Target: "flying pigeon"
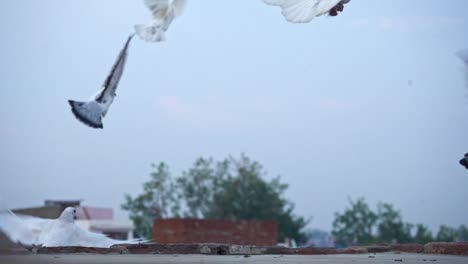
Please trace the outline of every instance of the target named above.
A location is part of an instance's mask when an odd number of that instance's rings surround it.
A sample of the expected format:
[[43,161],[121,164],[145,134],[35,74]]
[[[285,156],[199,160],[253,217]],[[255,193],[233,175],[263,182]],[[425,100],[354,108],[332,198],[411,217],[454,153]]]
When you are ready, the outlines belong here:
[[460,165],[464,166],[467,170],[468,168],[468,154],[467,152],[464,156],[464,158],[463,158],[459,161]]
[[71,107],[72,112],[78,120],[87,125],[94,128],[103,128],[102,118],[105,117],[116,95],[116,90],[123,73],[127,57],[127,51],[134,34],[131,34],[128,38],[124,46],[104,83],[102,88],[97,95],[86,102],[81,102],[70,100],[68,101]]
[[165,33],[168,29],[175,17],[180,16],[186,4],[186,0],[144,0],[145,5],[149,8],[152,13],[152,21],[150,25],[143,25],[141,24],[135,25],[135,30],[137,35],[142,39],[149,42],[160,42],[165,40]]
[[278,6],[282,9],[282,13],[286,20],[292,23],[307,23],[316,17],[326,14],[329,14],[330,16],[334,16],[338,15],[338,12],[342,12],[344,9],[344,4],[350,2],[350,0],[262,0],[267,4],[271,5]]
[[75,246],[107,248],[117,244],[135,244],[145,241],[133,240],[122,241],[112,239],[102,234],[90,232],[83,229],[75,223],[76,215],[76,208],[68,207],[62,213],[58,219],[45,219],[29,216],[22,216],[16,215],[8,209],[2,209],[0,212],[0,231],[4,232],[10,240],[16,243],[20,243],[26,246],[59,247]]

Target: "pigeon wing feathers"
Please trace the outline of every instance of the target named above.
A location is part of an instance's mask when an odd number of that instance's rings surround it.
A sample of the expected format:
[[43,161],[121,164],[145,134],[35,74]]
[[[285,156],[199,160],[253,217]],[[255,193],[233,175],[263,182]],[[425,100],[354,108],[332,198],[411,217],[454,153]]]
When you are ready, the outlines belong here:
[[288,2],[288,0],[263,0],[263,2],[269,5],[280,6],[281,6]]
[[47,219],[43,219],[35,217],[29,216],[17,216],[9,210],[0,213],[0,230],[4,232],[12,241],[26,245],[37,245],[41,244],[41,240],[45,233],[47,233],[50,228],[51,224],[53,220]]
[[112,239],[103,234],[91,232],[84,229],[79,226],[75,223],[63,223],[57,222],[57,223],[46,238],[45,237],[43,246],[52,247],[75,246],[90,247],[105,248],[109,248],[114,245],[119,244],[133,244],[140,242],[136,240],[124,240],[126,241]]
[[157,20],[162,20],[167,14],[169,7],[169,0],[144,0],[145,4],[152,13],[153,18]]
[[187,1],[185,0],[173,0],[172,4],[172,8],[174,11],[175,16],[180,16],[183,12],[185,8]]
[[100,103],[105,103],[106,97],[111,97],[115,97],[117,87],[122,76],[127,57],[129,44],[135,34],[131,34],[128,38],[123,49],[122,50],[119,55],[103,85],[103,88],[100,93],[96,96],[95,100]]
[[311,21],[316,17],[327,13],[335,6],[342,1],[340,0],[291,0],[281,5],[282,11],[283,16],[290,22],[295,23],[306,23]]

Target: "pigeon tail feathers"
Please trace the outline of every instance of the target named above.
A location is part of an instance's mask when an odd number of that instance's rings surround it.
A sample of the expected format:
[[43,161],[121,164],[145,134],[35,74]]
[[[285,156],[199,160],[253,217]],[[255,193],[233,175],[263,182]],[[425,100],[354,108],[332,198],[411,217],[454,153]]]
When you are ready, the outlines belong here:
[[83,123],[93,128],[101,129],[103,128],[102,117],[106,110],[102,109],[96,101],[82,102],[74,101],[69,99],[69,103],[72,111],[76,118]]
[[165,41],[165,33],[163,29],[161,27],[152,25],[150,26],[139,24],[140,25],[135,25],[135,31],[138,36],[143,40],[149,42],[160,42]]

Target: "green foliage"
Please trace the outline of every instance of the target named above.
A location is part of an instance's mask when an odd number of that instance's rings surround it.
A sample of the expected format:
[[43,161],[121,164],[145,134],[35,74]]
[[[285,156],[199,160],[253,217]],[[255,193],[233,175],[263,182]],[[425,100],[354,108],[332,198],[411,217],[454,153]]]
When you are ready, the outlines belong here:
[[457,240],[459,242],[468,242],[468,229],[465,225],[462,225],[458,228],[457,232],[458,233]]
[[401,216],[400,211],[394,209],[393,205],[386,203],[379,203],[378,208],[377,237],[378,241],[386,243],[408,243],[412,241],[411,231],[412,225],[408,223],[404,223]]
[[[458,242],[468,241],[468,228],[462,224],[458,229],[443,225],[440,228],[435,238],[433,237],[432,233],[427,227],[422,224],[414,225],[403,221],[400,211],[395,209],[393,205],[386,203],[379,203],[377,209],[377,213],[374,213],[369,207],[362,197],[356,202],[350,201],[351,208],[347,208],[343,214],[336,213],[332,233],[335,238],[336,243],[340,246],[347,246],[359,244],[362,245],[373,243],[417,243],[424,244],[435,240],[439,241],[448,242],[460,241]],[[414,234],[411,230],[416,227]],[[373,231],[376,231],[375,235]]]
[[144,184],[144,193],[133,199],[127,195],[126,202],[121,208],[130,211],[130,217],[134,222],[138,232],[149,238],[151,234],[151,224],[153,218],[163,218],[171,216],[180,216],[194,218],[205,218],[239,220],[243,219],[274,220],[279,224],[279,235],[278,239],[282,240],[286,237],[293,238],[300,243],[307,239],[303,229],[307,224],[306,220],[293,214],[294,205],[283,197],[288,185],[281,183],[279,177],[267,182],[263,178],[266,174],[260,164],[243,155],[238,160],[231,157],[219,162],[215,162],[211,159],[198,158],[191,169],[182,173],[182,176],[175,179],[171,178],[167,167],[162,163],[152,175],[151,181]]
[[436,236],[436,240],[438,241],[447,242],[454,242],[457,240],[458,234],[457,229],[445,225],[441,225],[443,226],[440,226],[439,230]]
[[413,240],[415,243],[424,244],[434,241],[434,239],[431,231],[427,227],[422,224],[417,224],[416,227],[416,232],[414,236]]
[[125,203],[121,205],[122,209],[129,211],[130,219],[134,222],[136,233],[141,236],[148,239],[152,238],[152,227],[154,219],[172,216],[178,216],[178,212],[180,209],[180,205],[176,196],[175,187],[166,164],[161,163],[157,166],[152,164],[152,168],[156,170],[150,174],[151,180],[143,184],[144,192],[133,199],[129,194],[125,194]]
[[347,208],[343,214],[336,213],[334,222],[333,223],[333,229],[332,233],[335,238],[337,245],[344,246],[360,244],[368,244],[373,243],[375,239],[372,234],[373,229],[378,219],[378,215],[371,210],[363,198],[359,198],[356,202],[350,201],[351,208]]

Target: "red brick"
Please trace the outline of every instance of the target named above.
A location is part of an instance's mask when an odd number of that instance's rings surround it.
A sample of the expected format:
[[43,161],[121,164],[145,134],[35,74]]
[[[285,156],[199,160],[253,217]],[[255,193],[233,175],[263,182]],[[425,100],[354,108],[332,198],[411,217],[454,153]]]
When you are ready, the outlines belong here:
[[425,245],[424,246],[424,253],[431,254],[439,254],[458,255],[463,255],[468,256],[468,243],[451,243],[439,242],[435,242],[433,243],[429,243]]
[[263,246],[276,245],[278,232],[276,222],[272,221],[256,221],[258,220],[244,221],[214,220],[186,219],[155,219],[153,227],[153,240],[157,243],[183,243],[187,244],[194,243],[214,243],[244,245],[254,245]]
[[410,253],[422,253],[424,250],[424,246],[420,244],[391,244],[390,246],[394,252],[395,251]]

